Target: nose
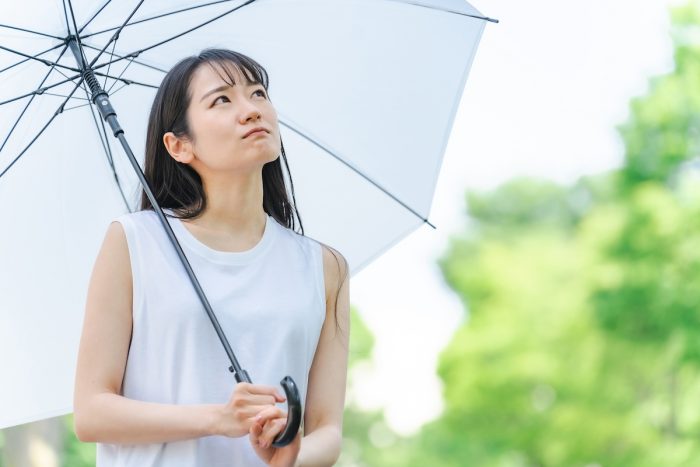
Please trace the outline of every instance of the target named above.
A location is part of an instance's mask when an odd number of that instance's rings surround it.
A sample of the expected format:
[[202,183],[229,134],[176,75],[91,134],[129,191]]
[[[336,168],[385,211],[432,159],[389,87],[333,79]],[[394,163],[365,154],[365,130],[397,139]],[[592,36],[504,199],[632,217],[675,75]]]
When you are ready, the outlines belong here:
[[241,123],[244,124],[251,120],[256,120],[261,117],[261,113],[255,104],[245,99],[245,104],[241,111],[242,111],[241,118],[242,118]]

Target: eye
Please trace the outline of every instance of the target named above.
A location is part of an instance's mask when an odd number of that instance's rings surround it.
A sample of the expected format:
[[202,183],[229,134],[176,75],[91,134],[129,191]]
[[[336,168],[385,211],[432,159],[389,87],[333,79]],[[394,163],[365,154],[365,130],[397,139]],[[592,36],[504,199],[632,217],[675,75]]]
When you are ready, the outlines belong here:
[[213,102],[213,104],[216,104],[219,99],[224,98],[227,100],[229,100],[227,96],[225,95],[221,95],[217,97]]
[[257,92],[261,93],[262,97],[266,97],[266,94],[264,90],[260,89],[259,89],[254,92],[255,93],[259,93]]

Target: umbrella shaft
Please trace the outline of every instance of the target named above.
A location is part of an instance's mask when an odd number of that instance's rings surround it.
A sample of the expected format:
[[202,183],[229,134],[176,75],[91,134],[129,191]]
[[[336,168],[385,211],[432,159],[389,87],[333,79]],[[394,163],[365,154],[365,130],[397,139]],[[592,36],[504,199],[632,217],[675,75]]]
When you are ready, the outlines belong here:
[[198,280],[174,233],[154,195],[124,135],[124,131],[119,125],[116,114],[109,100],[109,95],[101,87],[92,69],[88,68],[77,40],[73,38],[69,41],[69,45],[81,70],[82,75],[85,81],[89,85],[92,96],[92,101],[98,109],[103,119],[107,121],[112,129],[114,136],[118,138],[130,162],[133,167],[152,206],[186,271],[189,278],[217,333],[232,364],[228,371],[233,372],[237,382],[246,382],[251,383],[248,373],[241,368]]
[[[109,123],[115,137],[124,133],[116,118],[116,113],[109,100],[109,96],[101,87],[92,69],[88,67],[76,38],[71,38],[69,41],[70,48],[74,55],[82,74],[84,80],[88,85],[90,89],[93,104],[95,104],[103,119]],[[122,145],[126,144],[125,149],[128,144],[124,141]]]
[[[232,364],[229,370],[234,373],[237,382],[251,382],[246,371],[241,368],[230,346],[201,286],[174,233],[154,195],[126,139],[122,130],[119,134],[115,134],[122,145],[153,207],[156,214],[164,228],[182,263],[198,296],[208,315],[219,337]],[[116,115],[109,115],[108,120],[116,120]],[[113,127],[118,126],[118,122]]]

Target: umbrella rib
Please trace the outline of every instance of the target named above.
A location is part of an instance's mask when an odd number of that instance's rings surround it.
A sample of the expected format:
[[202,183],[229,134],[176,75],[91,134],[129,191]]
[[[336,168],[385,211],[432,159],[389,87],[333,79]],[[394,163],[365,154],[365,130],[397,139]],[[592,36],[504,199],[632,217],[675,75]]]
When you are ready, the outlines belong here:
[[67,14],[67,10],[65,0],[62,0],[62,4],[64,12],[64,16],[67,30],[69,37],[71,34],[70,25]]
[[[304,138],[327,153],[362,177],[426,223],[435,229],[435,226],[409,206],[376,182],[329,149],[283,121],[279,121],[285,126]],[[249,0],[249,1],[211,19],[185,31],[162,41],[140,50],[135,53],[129,54],[134,58],[141,53],[183,36],[237,10],[242,7],[254,2],[256,0]],[[83,81],[82,76],[79,82],[54,114],[39,132],[25,148],[0,175],[1,178],[31,146],[45,130],[52,121],[64,110],[65,104],[72,96]],[[143,2],[142,0],[127,19],[90,64],[92,66],[111,43],[117,39],[120,31],[128,25],[140,23],[148,20],[142,20],[132,23],[127,22],[132,17]],[[38,60],[47,65],[51,64],[56,67],[66,68],[72,71],[78,71],[78,70],[39,58],[30,56],[0,45],[0,48],[26,57],[30,59]],[[489,18],[476,16],[450,10],[441,9],[406,1],[400,2],[418,6],[436,9],[444,11],[494,22],[499,22]],[[217,3],[222,3],[226,0],[206,4],[150,18],[150,20],[169,15]],[[100,65],[94,68],[100,68],[124,59],[124,56]],[[78,36],[78,44],[82,53],[84,53]],[[71,2],[72,1],[68,0],[72,16],[73,14]],[[77,33],[77,26],[73,15],[73,22]],[[387,0],[390,1],[401,1],[399,0]],[[64,11],[65,9],[65,0],[64,1]],[[113,28],[106,31],[113,30]],[[84,37],[90,37],[90,35]]]
[[[114,51],[116,46],[117,38],[112,44],[112,50],[110,54],[111,57],[115,56],[114,55]],[[106,88],[107,84],[107,76],[105,76],[104,84],[103,85],[103,89]],[[111,66],[111,64],[107,69],[107,74],[108,76]]]
[[[135,63],[161,72],[165,74],[167,73],[167,70],[139,61],[135,60],[135,57],[132,57],[134,62]],[[121,59],[128,59],[128,57],[120,55],[121,54],[114,53],[114,49],[111,55],[118,57]],[[84,42],[83,43],[83,47],[89,48],[95,50],[101,50]]]
[[80,34],[99,14],[101,12],[111,3],[111,0],[107,0],[104,4],[87,22],[78,30],[78,34]]
[[[31,104],[37,94],[32,94],[31,99],[27,103],[15,122],[5,138],[3,142],[0,146],[0,153],[1,153],[7,142],[20,122],[23,116]],[[39,85],[41,87],[48,78],[54,68],[53,66],[47,73]],[[59,59],[64,54],[67,49],[67,44],[59,55]]]
[[[60,94],[58,94],[46,92],[44,94],[53,96],[66,98],[67,96]],[[90,102],[89,101],[89,100],[84,98],[78,97],[72,97],[72,99],[82,100]]]
[[[128,68],[133,62],[133,60],[130,60],[126,66],[117,78],[117,79],[121,79],[122,75],[125,73]],[[117,81],[115,80],[112,84],[112,86],[106,91],[108,95],[111,95],[111,91],[114,87],[116,85]],[[106,86],[106,79],[105,81],[105,88]]]
[[[152,45],[127,55],[128,56],[137,56],[144,52],[176,39],[180,37],[204,26],[229,14],[235,11],[256,1],[257,0],[248,0],[247,2],[206,21],[183,32]],[[95,69],[101,68],[111,63],[120,61],[124,58],[119,58],[99,65],[94,68]],[[96,59],[90,64],[93,65]]]
[[42,128],[29,143],[20,153],[0,174],[1,179],[10,169],[42,134],[50,124],[58,115],[64,111],[64,107],[65,105],[79,87],[83,80],[82,76],[79,81],[75,86],[71,92],[64,101],[57,109],[53,115]]
[[11,99],[4,101],[0,102],[0,106],[28,97],[35,95],[39,95],[42,94],[48,90],[66,83],[75,79],[80,78],[80,75],[76,75],[65,80],[53,84],[43,88],[40,88],[36,90],[20,96],[17,96]]
[[[89,106],[93,119],[109,165],[114,176],[119,191],[128,211],[132,213],[131,208],[127,201],[115,169],[113,156],[107,133],[104,125],[104,121],[100,119],[102,126],[102,132],[100,132],[100,126],[92,106]],[[89,102],[90,95],[86,85],[83,83],[83,88],[86,94],[87,99]]]
[[72,107],[70,107],[64,108],[64,112],[65,112],[92,105],[91,101],[87,103],[83,104]]
[[110,96],[113,96],[122,89],[127,86],[127,84],[123,84],[120,88],[116,89],[115,91],[110,94]]
[[441,8],[435,6],[422,4],[408,0],[384,0],[398,3],[402,3],[415,6],[420,7],[436,10],[468,17],[479,19],[495,23],[499,23],[499,20],[487,17],[476,15],[474,15],[449,9]]
[[[0,106],[28,97],[36,95],[40,95],[53,88],[74,80],[80,78],[82,75],[75,75],[66,79],[50,85],[13,98],[5,101],[0,102]],[[134,84],[149,88],[158,89],[158,86],[153,85],[136,81],[120,78],[119,80],[123,82],[126,85]],[[95,74],[101,76],[105,76],[104,74],[95,72]],[[116,77],[108,76],[111,78],[116,79]]]
[[[122,78],[122,76],[134,60],[132,59],[126,67],[122,71],[119,76],[115,78],[115,77],[107,75],[115,81],[110,88],[106,91],[108,95],[114,95],[111,91],[116,85],[117,81],[122,81],[125,85],[134,84],[155,89],[158,89],[158,86],[148,84],[129,80]],[[102,75],[98,72],[95,72],[96,75]],[[121,86],[115,93],[119,90],[125,86]],[[105,80],[105,86],[106,84],[106,78]]]
[[100,51],[95,58],[91,61],[87,67],[94,70],[93,66],[99,58],[104,52],[111,43],[116,40],[123,29],[128,23],[133,16],[143,3],[146,0],[141,0],[134,9],[129,15],[121,26]]
[[5,24],[0,24],[0,27],[26,32],[51,38],[61,40],[63,40],[63,38],[45,33],[40,32],[19,27],[9,25]]
[[69,76],[68,76],[60,70],[61,69],[55,68],[52,64],[52,70],[54,70],[58,72],[60,74],[65,78],[69,80],[70,80]]
[[[7,47],[0,45],[0,49],[31,59],[38,61],[48,66],[55,66],[55,67],[67,69],[74,72],[78,72],[81,70],[74,68],[59,64],[55,62],[41,58],[37,56],[32,56],[16,50],[11,49]],[[42,52],[42,54],[46,52]]]
[[[134,22],[127,25],[128,26],[134,25],[168,16],[175,14],[181,13],[192,10],[217,4],[224,3],[228,3],[234,0],[218,0],[215,1],[178,10],[139,20]],[[83,38],[87,38],[117,29],[117,27],[113,27],[104,30],[93,33],[83,36]]]
[[132,84],[136,84],[145,87],[156,89],[158,89],[158,86],[150,84],[123,78],[120,75],[116,77],[112,75],[100,73],[101,72],[94,72],[95,75],[113,79],[113,80],[120,81],[124,84],[128,85]]
[[[0,69],[0,73],[4,72],[14,67],[31,60],[27,58],[5,68],[1,70]],[[54,50],[61,47],[65,45],[66,44],[62,43],[45,50],[36,55],[37,57]]]
[[[0,71],[1,73],[13,67],[32,59],[39,61],[52,68],[50,70],[55,70],[63,75],[67,79],[44,89],[40,89],[6,101],[0,102],[0,106],[22,98],[32,96],[37,94],[41,94],[50,88],[78,78],[80,75],[68,77],[57,68],[64,68],[76,72],[80,72],[80,70],[60,64],[56,62],[38,58],[41,55],[57,48],[67,45],[67,42],[41,52],[36,56],[31,56],[15,50],[0,45],[0,48],[28,58],[20,62],[14,64]],[[158,86],[126,79],[120,77],[116,77],[106,74],[95,72],[96,75],[108,77],[116,80],[120,80],[126,84],[136,84],[145,87],[157,89]],[[65,50],[65,48],[58,59],[59,61]]]
[[378,183],[373,180],[368,176],[338,155],[333,152],[332,150],[311,138],[301,131],[295,128],[288,123],[283,121],[280,118],[279,122],[297,134],[333,157],[338,161],[356,173],[376,187],[412,213],[435,230],[436,228],[433,224],[405,203],[399,199]]

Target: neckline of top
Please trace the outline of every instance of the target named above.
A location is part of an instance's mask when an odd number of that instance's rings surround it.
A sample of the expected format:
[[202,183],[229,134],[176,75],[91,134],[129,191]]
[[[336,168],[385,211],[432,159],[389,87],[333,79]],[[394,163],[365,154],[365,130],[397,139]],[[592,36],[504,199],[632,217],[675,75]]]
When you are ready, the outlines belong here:
[[267,214],[265,226],[263,234],[260,240],[250,249],[238,252],[223,251],[214,249],[203,243],[194,236],[185,226],[182,220],[173,216],[172,210],[168,209],[164,209],[166,216],[175,233],[179,240],[200,256],[214,263],[226,265],[237,265],[250,263],[262,255],[269,247],[274,239],[276,230],[274,225],[276,221],[273,217]]

